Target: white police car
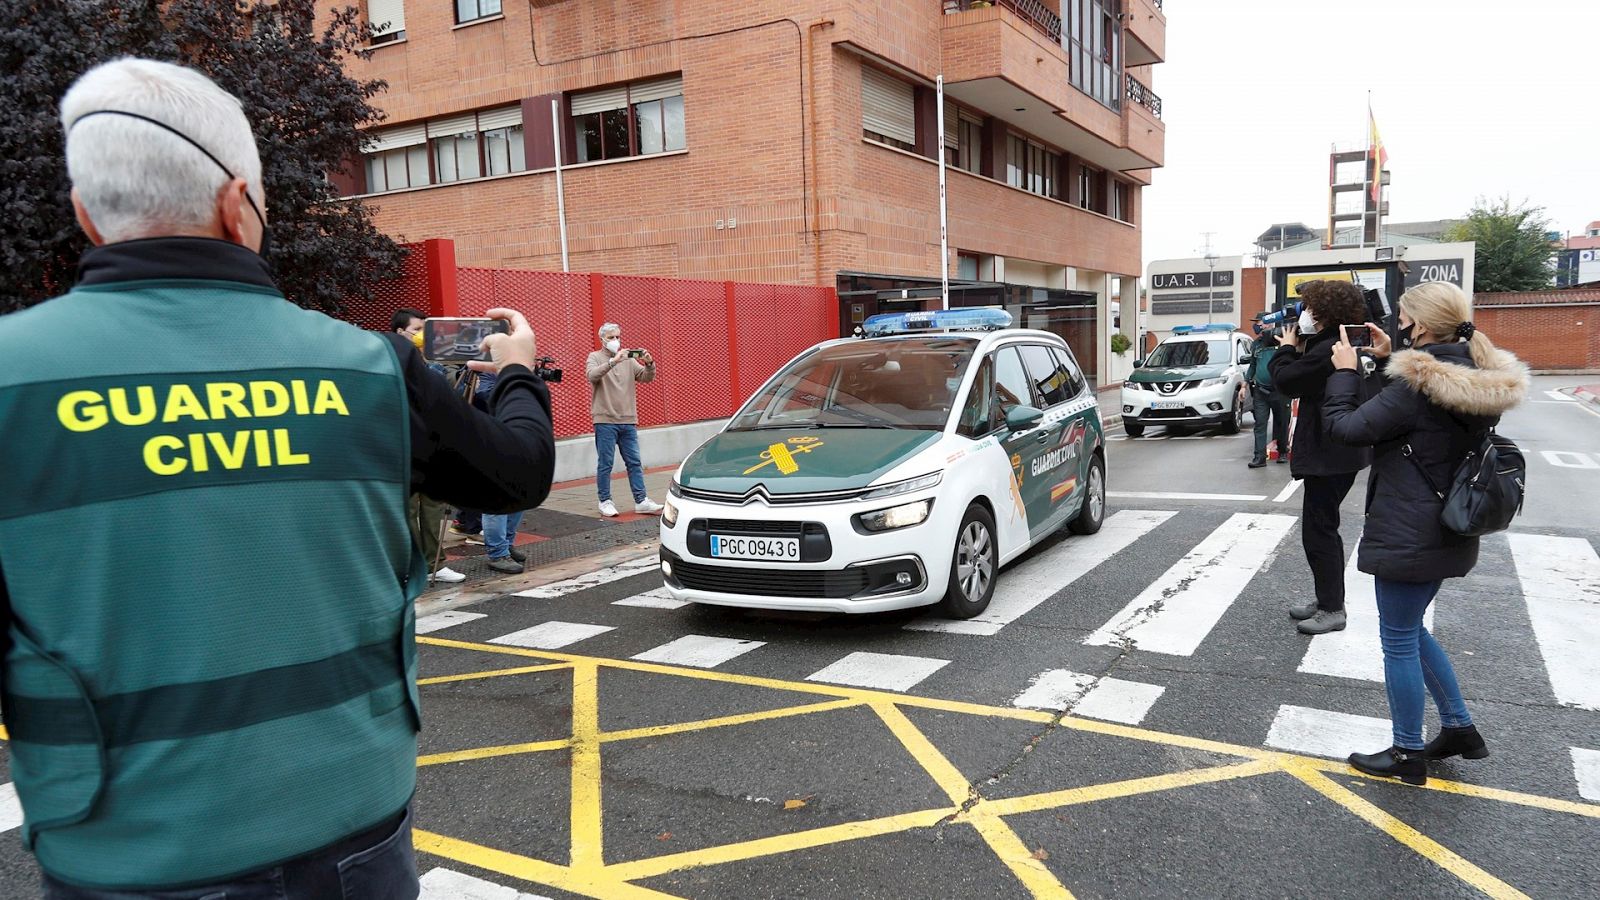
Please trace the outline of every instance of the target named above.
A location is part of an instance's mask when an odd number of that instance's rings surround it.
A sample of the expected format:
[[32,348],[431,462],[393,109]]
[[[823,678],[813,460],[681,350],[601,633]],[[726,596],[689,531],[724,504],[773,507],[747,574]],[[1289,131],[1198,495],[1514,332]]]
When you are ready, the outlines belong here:
[[1081,534],[1099,530],[1105,510],[1105,469],[1102,428],[1095,399],[1065,341],[1048,332],[1007,328],[1012,318],[1002,310],[982,309],[875,316],[863,326],[865,337],[828,341],[806,350],[781,369],[733,416],[725,430],[692,453],[675,476],[661,523],[661,569],[668,592],[676,599],[729,606],[864,613],[942,603],[943,612],[961,619],[979,614],[989,603],[1000,567],[1065,524]]
[[1172,336],[1161,342],[1146,358],[1135,362],[1136,370],[1125,380],[1121,389],[1123,430],[1131,437],[1140,437],[1148,426],[1184,427],[1221,426],[1226,434],[1237,434],[1242,427],[1246,393],[1243,388],[1251,344],[1249,337],[1237,331],[1232,323],[1174,327]]

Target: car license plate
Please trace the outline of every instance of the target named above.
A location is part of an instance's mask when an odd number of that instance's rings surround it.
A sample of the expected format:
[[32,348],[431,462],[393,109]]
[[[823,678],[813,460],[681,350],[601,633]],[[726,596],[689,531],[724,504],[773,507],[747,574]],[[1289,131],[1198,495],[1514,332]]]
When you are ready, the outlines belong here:
[[1185,405],[1184,401],[1178,400],[1156,400],[1151,403],[1151,408],[1164,410],[1177,409],[1183,409]]
[[710,535],[711,556],[715,558],[730,559],[798,562],[800,543],[798,538],[775,538]]

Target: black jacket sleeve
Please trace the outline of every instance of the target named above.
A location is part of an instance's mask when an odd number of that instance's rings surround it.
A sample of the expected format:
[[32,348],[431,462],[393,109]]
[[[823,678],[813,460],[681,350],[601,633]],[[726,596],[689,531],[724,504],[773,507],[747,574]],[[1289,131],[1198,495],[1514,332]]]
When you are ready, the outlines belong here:
[[1320,342],[1295,350],[1282,346],[1269,364],[1275,391],[1289,398],[1316,397],[1321,393],[1328,377],[1332,374],[1331,343]]
[[1362,379],[1355,371],[1338,370],[1329,378],[1322,407],[1324,427],[1335,440],[1350,446],[1369,446],[1400,438],[1414,430],[1420,410],[1420,397],[1409,385],[1399,382],[1391,383],[1375,396],[1365,402],[1361,402]]
[[537,507],[549,494],[554,472],[555,452],[548,388],[524,366],[511,366],[502,370],[486,413],[472,407],[452,389],[446,379],[428,368],[420,353],[401,335],[388,335],[404,372],[411,418],[412,491],[456,506],[492,513],[508,513]]

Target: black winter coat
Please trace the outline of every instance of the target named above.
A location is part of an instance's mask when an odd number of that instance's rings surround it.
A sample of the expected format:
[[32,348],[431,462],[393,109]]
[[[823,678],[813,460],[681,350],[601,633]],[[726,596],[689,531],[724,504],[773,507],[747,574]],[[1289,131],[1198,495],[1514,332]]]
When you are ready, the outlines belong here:
[[1350,446],[1329,437],[1323,423],[1323,397],[1328,378],[1335,373],[1331,350],[1340,337],[1340,329],[1333,327],[1302,339],[1302,347],[1298,350],[1282,345],[1269,364],[1274,389],[1281,397],[1301,400],[1295,423],[1290,461],[1292,477],[1323,476],[1358,472],[1372,463],[1372,452],[1366,447]]
[[1387,387],[1366,403],[1359,400],[1360,380],[1355,372],[1339,371],[1329,380],[1323,412],[1332,435],[1346,444],[1375,446],[1375,458],[1368,484],[1366,522],[1356,562],[1360,571],[1388,580],[1419,583],[1467,575],[1477,562],[1479,538],[1461,536],[1444,528],[1438,517],[1443,504],[1417,466],[1417,462],[1440,490],[1447,490],[1457,465],[1475,443],[1473,436],[1496,424],[1502,414],[1520,403],[1528,388],[1528,369],[1510,353],[1497,351],[1493,367],[1475,368],[1467,344],[1451,343],[1392,354],[1386,370]]

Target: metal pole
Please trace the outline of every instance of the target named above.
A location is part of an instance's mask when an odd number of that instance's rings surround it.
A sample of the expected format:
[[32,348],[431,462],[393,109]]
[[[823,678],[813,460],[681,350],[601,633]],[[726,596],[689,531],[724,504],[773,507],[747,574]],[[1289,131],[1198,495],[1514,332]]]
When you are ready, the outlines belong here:
[[561,253],[562,271],[569,272],[569,263],[567,229],[564,200],[564,188],[562,170],[562,132],[559,114],[559,102],[553,98],[551,102],[552,132],[555,155],[555,173]]
[[947,206],[946,181],[946,154],[943,74],[936,77],[937,158],[938,170],[941,267],[941,308],[946,310],[950,309],[948,262]]

